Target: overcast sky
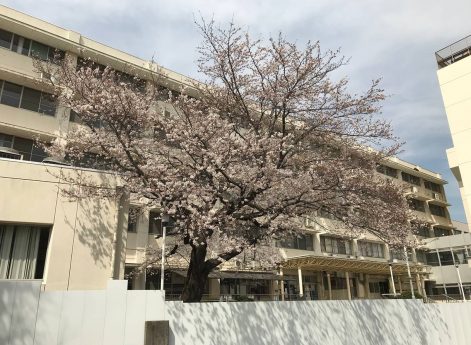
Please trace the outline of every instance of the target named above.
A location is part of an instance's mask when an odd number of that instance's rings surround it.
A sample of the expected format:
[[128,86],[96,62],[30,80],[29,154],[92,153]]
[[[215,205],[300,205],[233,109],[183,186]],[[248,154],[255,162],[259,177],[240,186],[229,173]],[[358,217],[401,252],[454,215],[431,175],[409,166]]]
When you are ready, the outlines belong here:
[[309,40],[320,40],[322,49],[342,49],[342,53],[351,58],[349,65],[343,68],[343,74],[350,77],[353,87],[357,92],[367,87],[372,79],[382,77],[384,90],[391,96],[384,102],[383,113],[393,123],[396,135],[406,142],[399,157],[403,159],[440,173],[449,183],[446,189],[453,219],[466,221],[457,184],[449,170],[445,150],[452,146],[449,130],[437,80],[434,52],[471,33],[471,0],[432,1],[428,0],[397,0],[393,1],[371,0],[299,0],[295,1],[229,0],[175,0],[171,1],[117,0],[1,0],[5,5],[60,26],[75,31],[95,40],[145,59],[154,59],[160,64],[175,71],[195,77],[196,47],[200,39],[194,23],[194,17],[214,18],[218,23],[226,23],[233,19],[236,23],[249,29],[255,36],[268,37],[281,31],[290,39],[302,44]]

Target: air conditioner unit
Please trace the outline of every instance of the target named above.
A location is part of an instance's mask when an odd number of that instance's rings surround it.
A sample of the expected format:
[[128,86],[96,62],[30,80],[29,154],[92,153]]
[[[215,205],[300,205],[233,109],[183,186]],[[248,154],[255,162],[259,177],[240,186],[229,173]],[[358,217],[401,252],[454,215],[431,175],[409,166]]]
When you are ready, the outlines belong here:
[[411,192],[413,193],[417,193],[418,192],[418,188],[414,186],[411,186]]
[[441,200],[441,194],[439,193],[432,193],[432,197],[437,200]]

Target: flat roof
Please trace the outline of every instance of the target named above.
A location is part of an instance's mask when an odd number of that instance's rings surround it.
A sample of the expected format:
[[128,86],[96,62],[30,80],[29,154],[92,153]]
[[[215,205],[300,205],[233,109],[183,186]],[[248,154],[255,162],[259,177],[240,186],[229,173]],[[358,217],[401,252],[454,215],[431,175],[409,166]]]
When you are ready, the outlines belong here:
[[413,174],[429,179],[442,184],[447,184],[448,182],[442,178],[441,174],[435,172],[431,170],[427,169],[415,164],[408,162],[397,157],[393,156],[394,157],[388,157],[384,162],[384,164],[393,167],[403,170],[409,173]]
[[471,34],[439,50],[435,52],[438,68],[443,68],[471,55]]

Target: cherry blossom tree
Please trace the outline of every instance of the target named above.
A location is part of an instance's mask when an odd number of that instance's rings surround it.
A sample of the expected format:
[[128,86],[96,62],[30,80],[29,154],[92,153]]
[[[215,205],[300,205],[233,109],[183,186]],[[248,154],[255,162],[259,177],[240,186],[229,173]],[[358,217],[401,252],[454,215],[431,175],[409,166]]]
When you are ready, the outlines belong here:
[[[336,80],[331,76],[347,62],[338,51],[322,51],[318,42],[309,42],[302,48],[280,35],[267,41],[255,40],[235,25],[220,29],[212,22],[198,24],[203,36],[198,64],[202,79],[169,91],[165,74],[160,71],[143,76],[148,80],[144,89],[141,80],[129,77],[108,67],[104,68],[88,63],[77,66],[68,58],[58,66],[40,64],[39,68],[53,76],[51,81],[60,102],[77,113],[82,124],[55,141],[48,152],[76,164],[93,155],[94,160],[87,163],[93,167],[103,163],[123,181],[124,190],[144,205],[156,208],[175,219],[173,231],[175,243],[166,254],[170,256],[186,250],[189,263],[182,299],[187,302],[200,301],[210,272],[228,260],[237,260],[244,251],[250,251],[266,264],[273,265],[280,260],[272,249],[276,241],[305,231],[304,220],[308,216],[314,223],[320,210],[337,221],[343,234],[354,236],[371,233],[393,246],[404,245],[410,233],[410,213],[401,187],[376,175],[377,163],[396,152],[399,146],[388,122],[378,116],[384,95],[376,79],[363,94],[351,94],[346,77]],[[98,187],[79,190],[87,195],[98,193]]]

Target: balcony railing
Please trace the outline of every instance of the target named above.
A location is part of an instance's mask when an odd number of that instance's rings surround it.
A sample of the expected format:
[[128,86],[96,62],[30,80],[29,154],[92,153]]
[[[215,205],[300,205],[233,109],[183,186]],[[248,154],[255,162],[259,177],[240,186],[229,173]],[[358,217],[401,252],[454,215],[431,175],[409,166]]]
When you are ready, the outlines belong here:
[[435,53],[436,58],[439,69],[450,65],[462,59],[471,55],[471,35],[470,35],[440,50]]

